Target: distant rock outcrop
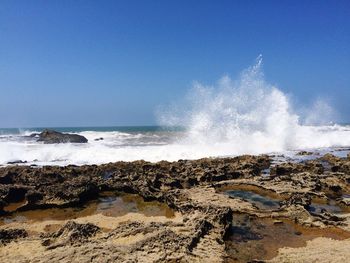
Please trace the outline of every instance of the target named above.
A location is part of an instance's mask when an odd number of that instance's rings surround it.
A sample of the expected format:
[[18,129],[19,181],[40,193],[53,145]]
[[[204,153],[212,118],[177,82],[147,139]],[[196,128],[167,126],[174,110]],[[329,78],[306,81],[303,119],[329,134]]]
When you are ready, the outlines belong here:
[[13,160],[15,161],[10,161],[6,163],[8,164],[22,164],[27,163],[27,161],[17,160]]
[[44,131],[39,134],[38,133],[39,139],[36,141],[41,142],[43,142],[47,144],[62,143],[86,143],[89,141],[83,136],[75,134],[61,133],[53,130],[45,129]]

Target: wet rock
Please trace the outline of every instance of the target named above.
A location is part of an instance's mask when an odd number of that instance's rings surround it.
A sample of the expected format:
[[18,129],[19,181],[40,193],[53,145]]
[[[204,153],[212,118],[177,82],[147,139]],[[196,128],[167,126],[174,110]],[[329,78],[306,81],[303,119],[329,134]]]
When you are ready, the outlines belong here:
[[0,244],[4,245],[12,241],[20,238],[24,238],[28,236],[28,233],[23,229],[0,229]]
[[13,174],[12,176],[11,172],[7,171],[6,172],[0,175],[0,184],[11,184],[13,183],[12,178]]
[[309,156],[314,154],[311,152],[305,151],[301,151],[297,153],[297,155],[304,156]]
[[15,185],[17,186],[12,186],[8,187],[6,193],[3,197],[3,200],[7,202],[8,203],[18,202],[24,200],[25,198],[25,194],[26,194],[28,190],[26,187],[19,186]]
[[319,219],[327,225],[337,225],[345,220],[345,219],[334,214],[330,213],[325,210],[322,210],[321,213],[315,213],[311,212],[311,213],[314,217]]
[[319,159],[321,159],[330,163],[330,164],[334,164],[333,165],[342,160],[341,159],[341,158],[335,156],[332,154],[328,153],[326,154]]
[[[156,200],[164,203],[183,216],[182,222],[153,222],[151,218],[144,222],[129,221],[121,223],[114,229],[110,229],[107,234],[100,232],[98,227],[85,221],[69,222],[58,230],[54,228],[48,233],[41,236],[42,243],[47,249],[44,255],[37,255],[36,262],[43,262],[48,259],[65,262],[69,262],[77,258],[90,262],[136,262],[141,258],[146,262],[190,262],[194,261],[213,262],[220,262],[225,254],[225,239],[232,234],[232,228],[236,234],[234,242],[253,242],[263,237],[263,228],[250,229],[247,225],[233,226],[234,220],[233,211],[258,218],[271,216],[274,220],[271,224],[275,227],[283,229],[287,224],[279,225],[288,218],[299,224],[317,226],[343,226],[347,222],[326,211],[314,215],[307,210],[311,203],[311,197],[320,196],[326,200],[331,192],[342,203],[341,196],[349,191],[350,176],[346,173],[349,160],[329,157],[330,166],[339,166],[338,172],[334,172],[330,169],[325,172],[321,159],[299,163],[283,163],[270,167],[271,162],[269,156],[246,156],[232,158],[205,158],[198,160],[181,160],[177,162],[165,162],[151,163],[146,161],[120,162],[98,165],[69,166],[63,167],[51,166],[41,167],[19,166],[9,166],[0,168],[0,213],[8,203],[23,199],[25,205],[20,208],[26,210],[53,207],[80,207],[89,200],[97,198],[102,191],[118,191],[137,194],[147,200]],[[272,212],[256,208],[247,201],[231,199],[216,190],[221,186],[231,184],[254,186],[276,194],[282,201],[282,207]],[[267,181],[261,176],[262,170],[270,168],[272,176]]]
[[53,130],[49,130],[47,129],[45,130],[39,134],[39,139],[36,141],[47,143],[45,144],[65,143],[87,143],[88,141],[85,137],[80,135],[75,134],[61,133]]
[[309,161],[307,161],[303,163],[295,163],[289,162],[276,165],[272,167],[270,172],[272,176],[282,176],[295,174],[303,172],[309,172],[318,174],[322,174],[324,172],[324,168],[320,162],[313,160]]
[[235,242],[247,242],[251,240],[260,240],[264,237],[263,236],[251,230],[250,227],[240,225],[242,226],[233,226],[231,229],[231,234],[230,239]]
[[27,192],[25,196],[25,200],[27,200],[27,202],[29,205],[33,205],[36,204],[44,198],[43,194],[34,190],[31,190]]
[[281,202],[281,206],[285,206],[298,205],[302,206],[305,208],[307,208],[311,203],[311,196],[307,194],[303,194],[295,193],[296,194],[292,194],[288,199]]

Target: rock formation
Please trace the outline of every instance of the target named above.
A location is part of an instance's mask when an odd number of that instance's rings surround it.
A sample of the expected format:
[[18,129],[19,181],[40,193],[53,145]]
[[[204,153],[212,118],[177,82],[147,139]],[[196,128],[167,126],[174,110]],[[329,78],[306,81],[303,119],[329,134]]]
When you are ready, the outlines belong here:
[[[298,163],[285,163],[273,164],[270,156],[260,156],[243,156],[232,158],[205,158],[200,160],[171,162],[164,161],[156,163],[141,161],[78,166],[70,165],[65,167],[53,166],[36,167],[24,166],[9,166],[0,168],[0,212],[3,217],[12,216],[16,213],[51,208],[83,207],[89,200],[96,199],[102,193],[108,191],[138,194],[145,200],[155,200],[165,203],[178,214],[174,219],[148,218],[131,214],[120,219],[98,215],[61,221],[54,221],[43,224],[16,223],[1,226],[0,239],[0,261],[13,262],[69,262],[73,260],[84,262],[226,262],[236,261],[241,262],[266,259],[263,251],[257,248],[260,254],[245,253],[244,249],[255,242],[264,242],[264,229],[283,227],[286,221],[300,226],[314,229],[329,228],[326,232],[340,238],[350,238],[350,216],[346,214],[334,214],[326,209],[314,212],[310,209],[320,200],[322,204],[331,201],[346,211],[350,210],[345,201],[350,190],[350,159],[327,155],[314,160]],[[270,195],[281,200],[280,207],[272,210],[258,208],[248,201],[240,198],[231,198],[222,192],[231,187],[253,191],[262,195]],[[246,219],[256,221],[252,233],[245,220],[240,227],[234,224],[242,216]],[[303,237],[303,233],[296,229],[293,238]],[[271,224],[264,225],[262,220],[273,220]],[[271,169],[268,176],[262,174],[265,169]],[[18,252],[31,248],[30,253]],[[329,166],[324,167],[326,159]],[[234,234],[242,236],[231,238]]]
[[39,137],[37,141],[47,143],[45,144],[65,143],[87,143],[88,141],[85,137],[80,135],[74,134],[62,133],[52,130],[47,129],[42,132],[38,134],[34,134],[30,137],[34,137],[36,135]]

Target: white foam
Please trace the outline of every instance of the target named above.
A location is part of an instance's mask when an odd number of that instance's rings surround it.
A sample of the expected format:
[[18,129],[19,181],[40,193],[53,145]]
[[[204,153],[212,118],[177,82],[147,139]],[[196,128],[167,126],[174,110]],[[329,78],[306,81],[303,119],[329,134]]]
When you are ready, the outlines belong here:
[[[160,124],[165,125],[185,126],[186,130],[180,137],[178,133],[159,133],[145,132],[133,133],[113,131],[106,132],[96,131],[85,131],[78,133],[88,138],[89,142],[85,144],[61,144],[49,145],[28,141],[0,139],[0,164],[5,164],[10,161],[21,160],[31,163],[64,165],[69,164],[96,164],[119,161],[130,161],[142,159],[150,161],[192,159],[213,156],[231,156],[243,154],[254,154],[290,151],[301,149],[315,149],[326,147],[350,146],[350,128],[346,126],[332,125],[315,126],[303,125],[301,119],[314,123],[319,119],[321,109],[331,112],[328,106],[318,101],[316,105],[311,112],[313,116],[300,116],[295,113],[288,98],[281,90],[265,81],[261,69],[261,57],[259,57],[256,64],[243,72],[237,81],[233,81],[228,77],[224,77],[214,86],[209,87],[196,83],[186,99],[163,111],[159,114]],[[32,131],[21,131],[21,135],[29,135]],[[104,140],[94,141],[102,137]],[[172,135],[174,140],[168,140]],[[321,117],[320,123],[324,123]]]
[[[238,80],[234,81],[225,75],[215,86],[206,86],[196,83],[191,91],[185,102],[181,102],[172,106],[170,110],[163,111],[160,115],[160,122],[165,125],[184,125],[187,129],[186,144],[193,148],[201,149],[204,155],[233,155],[249,153],[253,154],[285,151],[290,150],[340,146],[350,146],[350,132],[348,128],[338,125],[308,126],[303,124],[302,120],[316,124],[325,123],[324,119],[328,119],[333,111],[326,103],[318,99],[309,112],[313,115],[300,116],[295,113],[287,96],[281,90],[265,81],[261,70],[262,58],[258,57],[256,64],[243,72]],[[185,109],[180,111],[177,109]]]

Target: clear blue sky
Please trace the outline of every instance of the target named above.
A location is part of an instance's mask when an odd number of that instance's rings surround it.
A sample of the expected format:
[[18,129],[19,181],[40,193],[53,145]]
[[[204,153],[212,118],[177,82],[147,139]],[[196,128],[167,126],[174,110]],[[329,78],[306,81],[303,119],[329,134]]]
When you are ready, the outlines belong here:
[[329,98],[340,113],[343,121],[350,121],[350,1],[241,1],[225,0],[202,1],[196,0],[174,1],[116,1],[31,1],[1,0],[0,5],[0,127],[107,125],[142,125],[155,123],[154,110],[158,105],[167,103],[184,95],[194,80],[209,84],[214,82],[224,74],[235,76],[243,69],[250,65],[259,54],[263,54],[265,75],[269,82],[276,84],[284,91],[292,94],[300,104],[309,103],[314,97],[321,96]]

